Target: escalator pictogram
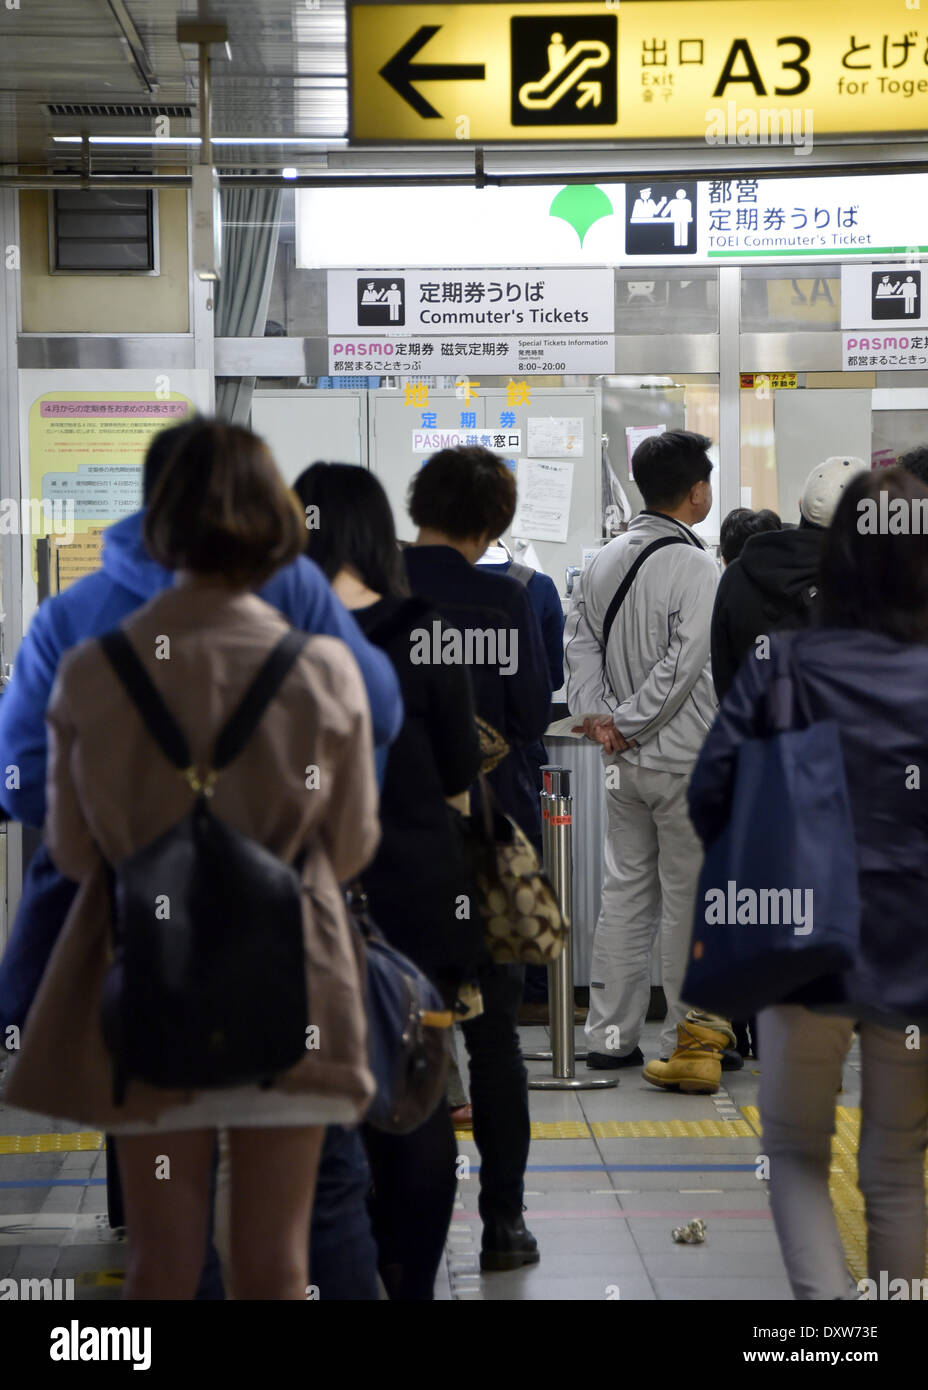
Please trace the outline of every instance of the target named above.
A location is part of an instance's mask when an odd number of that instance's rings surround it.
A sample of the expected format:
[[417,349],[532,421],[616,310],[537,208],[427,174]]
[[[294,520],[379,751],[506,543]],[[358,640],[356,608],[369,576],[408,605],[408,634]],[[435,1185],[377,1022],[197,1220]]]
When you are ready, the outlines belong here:
[[609,61],[610,52],[607,45],[597,40],[580,41],[567,50],[560,33],[554,32],[549,47],[549,70],[541,80],[524,84],[519,91],[519,103],[526,108],[549,110],[574,86],[581,94],[575,104],[580,109],[592,100],[594,106],[601,105],[602,85],[599,81],[579,81],[588,70],[600,68]]
[[511,120],[514,125],[566,125],[599,126],[615,125],[617,117],[617,18],[613,16],[515,17],[510,21],[512,90],[511,97]]

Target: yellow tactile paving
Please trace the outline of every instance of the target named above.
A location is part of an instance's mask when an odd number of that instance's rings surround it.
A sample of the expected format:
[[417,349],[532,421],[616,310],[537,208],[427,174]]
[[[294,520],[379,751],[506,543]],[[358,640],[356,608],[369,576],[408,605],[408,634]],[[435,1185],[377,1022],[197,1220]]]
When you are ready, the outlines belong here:
[[82,1132],[20,1135],[0,1135],[0,1155],[98,1150],[103,1147],[103,1134],[99,1132]]
[[[837,1222],[852,1276],[856,1279],[866,1278],[866,1232],[863,1197],[857,1184],[857,1156],[860,1127],[860,1108],[838,1106],[836,1110],[836,1130],[832,1143],[832,1163],[829,1182],[830,1191],[836,1214]],[[758,1135],[762,1133],[758,1108],[742,1107],[743,1113]],[[926,1276],[928,1276],[928,1247],[926,1247]],[[928,1164],[926,1164],[926,1190],[928,1190]]]
[[[530,1135],[535,1139],[615,1138],[721,1138],[750,1137],[755,1132],[746,1120],[727,1121],[709,1119],[702,1121],[657,1121],[595,1122],[589,1125],[584,1122],[532,1122]],[[456,1133],[466,1135],[472,1133],[472,1127],[457,1125]]]
[[729,1121],[716,1120],[694,1121],[674,1121],[661,1121],[596,1122],[590,1126],[595,1137],[608,1138],[661,1138],[665,1137],[684,1138],[721,1138],[750,1137],[754,1132],[745,1120]]
[[583,1121],[573,1121],[569,1122],[532,1122],[531,1127],[532,1138],[541,1139],[564,1139],[591,1138],[590,1129],[587,1123]]
[[[564,1139],[591,1138],[590,1127],[584,1122],[531,1122],[531,1138],[536,1139]],[[472,1134],[472,1125],[456,1125],[455,1133],[466,1136]]]

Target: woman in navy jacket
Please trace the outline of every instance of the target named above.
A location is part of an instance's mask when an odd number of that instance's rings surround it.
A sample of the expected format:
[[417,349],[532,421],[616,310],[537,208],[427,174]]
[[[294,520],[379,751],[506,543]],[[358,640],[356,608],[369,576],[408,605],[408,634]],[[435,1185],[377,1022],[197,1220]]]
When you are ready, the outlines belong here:
[[[928,764],[928,488],[902,469],[861,474],[848,485],[825,541],[819,585],[822,612],[817,626],[796,635],[773,636],[771,659],[745,659],[704,746],[688,791],[691,817],[705,845],[712,841],[728,818],[737,750],[743,741],[763,734],[762,709],[777,644],[786,643],[799,706],[811,720],[834,720],[839,727],[855,832],[862,906],[859,955],[850,971],[821,979],[759,1015],[763,1066],[759,1097],[765,1149],[770,1158],[772,1213],[794,1293],[800,1299],[854,1298],[827,1185],[836,1097],[855,1022],[860,1024],[862,1082],[859,1181],[866,1200],[869,1278],[885,1291],[892,1279],[914,1280],[924,1275],[926,1220],[923,1168],[928,1116],[928,1048],[919,1046],[928,1015],[928,800],[918,784]],[[897,532],[906,518],[910,534],[889,534],[889,519]]]

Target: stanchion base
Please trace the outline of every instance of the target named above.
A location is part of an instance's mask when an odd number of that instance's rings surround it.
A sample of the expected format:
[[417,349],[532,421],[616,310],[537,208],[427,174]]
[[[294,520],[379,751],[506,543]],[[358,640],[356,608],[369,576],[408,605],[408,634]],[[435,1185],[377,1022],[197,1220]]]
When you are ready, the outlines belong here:
[[[522,1052],[523,1060],[540,1061],[553,1061],[553,1052],[549,1050],[542,1051]],[[579,1050],[574,1053],[575,1060],[581,1061],[586,1060],[588,1053],[586,1050]]]
[[528,1084],[528,1090],[579,1090],[598,1089],[618,1086],[618,1078],[598,1076],[575,1078],[543,1077],[529,1077]]

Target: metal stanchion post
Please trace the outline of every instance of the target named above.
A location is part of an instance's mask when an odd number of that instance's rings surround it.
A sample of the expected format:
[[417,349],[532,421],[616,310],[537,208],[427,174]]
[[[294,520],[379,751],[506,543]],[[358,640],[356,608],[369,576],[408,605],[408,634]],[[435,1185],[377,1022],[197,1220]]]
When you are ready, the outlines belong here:
[[[555,853],[551,819],[554,800],[553,791],[553,773],[557,770],[552,764],[541,767],[543,785],[539,796],[542,819],[542,866],[553,884],[552,869]],[[547,986],[549,1017],[549,1026],[554,1015],[555,973],[555,964],[547,966]],[[549,1049],[523,1051],[523,1059],[534,1061],[552,1061],[554,1053]]]
[[595,1089],[617,1086],[617,1078],[600,1076],[575,1077],[573,968],[571,926],[572,922],[572,799],[570,793],[570,769],[549,765],[543,769],[544,789],[542,793],[543,843],[546,870],[557,895],[566,929],[566,938],[560,956],[549,968],[549,1012],[552,1046],[551,1054],[525,1054],[529,1059],[552,1060],[552,1077],[529,1077],[529,1089]]

